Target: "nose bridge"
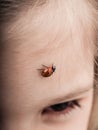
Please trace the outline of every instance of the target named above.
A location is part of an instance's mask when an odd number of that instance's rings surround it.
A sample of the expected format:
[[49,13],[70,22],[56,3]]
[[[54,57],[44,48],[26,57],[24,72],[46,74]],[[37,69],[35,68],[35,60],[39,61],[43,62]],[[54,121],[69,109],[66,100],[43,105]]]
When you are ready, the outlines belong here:
[[33,111],[31,112],[29,112],[26,114],[27,113],[23,114],[17,115],[19,114],[16,115],[12,114],[14,115],[2,117],[2,119],[0,121],[1,121],[0,126],[1,129],[4,130],[35,130],[35,129],[37,126],[36,125],[40,124],[40,118],[39,114]]
[[[32,121],[29,119],[28,118],[26,119],[23,118],[19,119],[17,117],[13,119],[7,119],[2,121],[1,126],[2,130],[32,130],[33,126],[33,121]],[[32,122],[32,126],[31,124]]]

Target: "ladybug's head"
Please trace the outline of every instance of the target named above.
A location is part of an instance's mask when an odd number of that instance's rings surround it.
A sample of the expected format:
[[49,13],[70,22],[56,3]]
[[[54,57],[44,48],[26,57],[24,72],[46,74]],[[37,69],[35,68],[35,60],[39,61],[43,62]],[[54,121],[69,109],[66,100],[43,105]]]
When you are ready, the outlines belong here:
[[54,73],[56,69],[56,67],[52,65],[52,69]]

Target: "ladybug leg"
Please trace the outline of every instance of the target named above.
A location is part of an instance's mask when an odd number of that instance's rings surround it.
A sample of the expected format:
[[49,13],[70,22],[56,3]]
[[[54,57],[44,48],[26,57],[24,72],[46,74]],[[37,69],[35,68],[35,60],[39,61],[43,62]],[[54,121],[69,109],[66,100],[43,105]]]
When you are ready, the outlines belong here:
[[42,64],[42,66],[47,68],[49,67]]
[[36,69],[42,71],[44,69]]

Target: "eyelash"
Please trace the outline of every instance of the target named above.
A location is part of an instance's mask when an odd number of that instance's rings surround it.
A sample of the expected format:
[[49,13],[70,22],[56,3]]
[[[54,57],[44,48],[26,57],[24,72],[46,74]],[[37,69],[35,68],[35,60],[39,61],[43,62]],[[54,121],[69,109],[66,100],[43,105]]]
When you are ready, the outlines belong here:
[[64,117],[68,115],[74,110],[77,108],[80,108],[81,107],[79,101],[77,100],[72,100],[74,101],[70,101],[57,104],[52,105],[46,108],[42,111],[42,114],[49,118],[49,116],[52,121],[52,117],[54,119],[56,119],[62,116]]

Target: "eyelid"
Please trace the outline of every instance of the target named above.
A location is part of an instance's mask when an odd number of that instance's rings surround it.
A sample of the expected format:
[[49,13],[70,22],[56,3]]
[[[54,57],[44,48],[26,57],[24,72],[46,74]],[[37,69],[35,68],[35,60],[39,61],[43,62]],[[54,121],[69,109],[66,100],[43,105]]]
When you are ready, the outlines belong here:
[[52,103],[48,103],[46,107],[53,106],[51,105],[58,104],[66,102],[69,102],[75,100],[81,100],[85,98],[88,92],[87,90],[85,93],[81,93],[81,94],[77,96],[66,100],[66,99],[58,102],[58,101]]
[[[79,105],[79,100],[71,100],[73,101],[64,102],[56,104],[54,104],[46,108],[46,109],[50,110],[56,106],[57,107],[59,107],[61,105],[66,105],[67,107],[72,105],[73,104],[78,107],[81,107],[80,103]],[[65,106],[64,108],[66,108]],[[62,111],[61,109],[60,111]]]

